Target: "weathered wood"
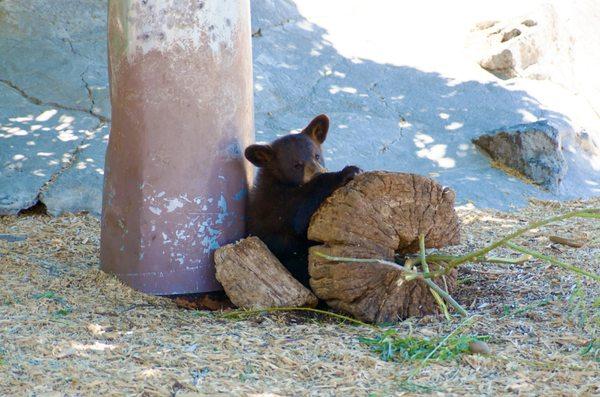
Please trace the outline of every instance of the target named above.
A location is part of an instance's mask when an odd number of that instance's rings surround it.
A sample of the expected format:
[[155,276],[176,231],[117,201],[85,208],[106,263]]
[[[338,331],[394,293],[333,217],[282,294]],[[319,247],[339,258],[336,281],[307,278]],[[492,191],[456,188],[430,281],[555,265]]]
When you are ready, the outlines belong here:
[[269,250],[265,244],[257,237],[249,237],[234,244],[230,244],[215,250],[216,279],[222,284],[227,295],[234,304],[241,308],[256,309],[274,307],[298,307],[305,306],[314,307],[317,303],[317,299],[314,294],[293,278],[289,272]]
[[[423,280],[404,281],[402,271],[379,264],[331,261],[317,255],[317,251],[331,256],[388,260],[394,262],[396,254],[404,255],[418,252],[419,234],[425,234],[426,248],[439,248],[459,242],[459,222],[454,210],[454,194],[450,189],[444,188],[431,179],[416,175],[384,172],[370,172],[359,175],[347,185],[333,193],[312,217],[308,233],[309,239],[324,244],[310,248],[309,261],[310,284],[317,297],[324,300],[332,307],[346,312],[364,321],[377,322],[395,321],[411,316],[418,316],[438,312],[438,306]],[[456,271],[447,276],[433,280],[441,287],[451,291],[455,287]],[[436,267],[431,265],[429,270],[434,271]]]

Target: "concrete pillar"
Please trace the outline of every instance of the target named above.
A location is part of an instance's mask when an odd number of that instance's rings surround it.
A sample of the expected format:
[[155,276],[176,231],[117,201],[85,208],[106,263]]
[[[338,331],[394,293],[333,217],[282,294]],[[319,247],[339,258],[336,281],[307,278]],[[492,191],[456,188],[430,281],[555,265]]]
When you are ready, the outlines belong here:
[[253,140],[252,66],[249,0],[109,0],[109,66],[112,112],[112,123],[106,161],[101,240],[101,267],[135,288],[151,294],[173,294],[215,291],[221,288],[214,277],[213,250],[244,235],[244,210],[251,172],[243,159],[243,148]]

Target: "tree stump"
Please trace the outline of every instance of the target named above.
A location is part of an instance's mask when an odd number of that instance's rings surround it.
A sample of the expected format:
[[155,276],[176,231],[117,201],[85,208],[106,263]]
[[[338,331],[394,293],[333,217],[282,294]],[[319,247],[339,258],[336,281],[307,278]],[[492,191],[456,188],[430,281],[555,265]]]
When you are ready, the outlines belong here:
[[229,299],[239,308],[258,309],[273,307],[298,307],[305,306],[314,307],[318,303],[315,295],[294,278],[258,237],[249,237],[238,242],[221,247],[215,251],[216,278],[222,285]]
[[[316,251],[331,256],[367,259],[382,259],[393,262],[397,253],[403,255],[417,253],[419,249],[419,234],[425,235],[426,248],[438,248],[459,243],[459,222],[454,210],[454,192],[425,177],[411,174],[382,172],[368,172],[360,175],[329,197],[312,217],[307,238],[324,244],[312,247],[309,252],[309,264],[310,284],[317,297],[324,300],[332,307],[348,313],[361,320],[371,322],[389,322],[409,317],[436,313],[439,309],[429,289],[423,281],[418,279],[407,281],[403,278],[402,271],[380,264],[337,261],[331,261],[317,255]],[[435,283],[451,292],[455,285],[456,271],[446,276],[434,279]],[[435,265],[430,265],[430,271],[436,270]]]

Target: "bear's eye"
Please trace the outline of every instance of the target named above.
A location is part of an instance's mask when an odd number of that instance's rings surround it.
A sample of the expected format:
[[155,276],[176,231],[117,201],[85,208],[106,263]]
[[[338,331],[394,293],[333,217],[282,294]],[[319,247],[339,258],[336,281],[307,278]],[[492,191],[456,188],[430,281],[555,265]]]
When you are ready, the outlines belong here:
[[320,160],[320,157],[322,157],[318,154],[316,154],[315,157],[316,160]]
[[301,162],[296,162],[294,166],[295,169],[300,169],[305,165]]

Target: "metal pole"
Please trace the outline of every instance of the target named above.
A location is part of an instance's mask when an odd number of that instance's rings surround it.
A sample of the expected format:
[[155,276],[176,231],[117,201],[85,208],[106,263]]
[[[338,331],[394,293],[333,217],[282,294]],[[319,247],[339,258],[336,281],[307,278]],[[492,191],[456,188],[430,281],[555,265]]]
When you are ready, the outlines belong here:
[[173,294],[214,291],[221,289],[214,276],[213,252],[217,247],[243,237],[245,201],[251,172],[243,159],[243,149],[253,138],[252,68],[249,0],[109,0],[109,69],[112,111],[112,122],[106,161],[101,240],[101,269],[116,275],[130,286],[151,294]]

